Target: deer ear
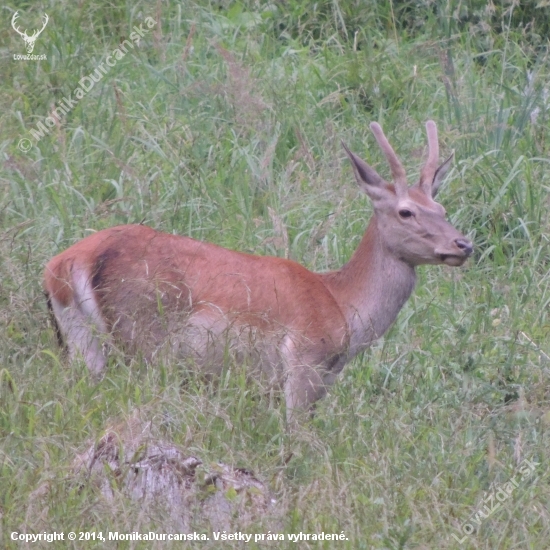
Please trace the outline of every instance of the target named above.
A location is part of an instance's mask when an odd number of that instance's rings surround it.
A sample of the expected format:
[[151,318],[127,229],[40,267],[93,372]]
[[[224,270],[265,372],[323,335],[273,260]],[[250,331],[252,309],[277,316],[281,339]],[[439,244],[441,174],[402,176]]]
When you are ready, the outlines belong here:
[[434,175],[434,178],[431,187],[431,194],[434,199],[435,197],[451,166],[451,162],[454,156],[454,151],[437,169]]
[[373,199],[380,198],[380,193],[385,191],[387,188],[387,184],[383,178],[370,166],[366,162],[350,151],[346,145],[342,141],[342,145],[351,161],[354,173],[357,181],[362,190]]

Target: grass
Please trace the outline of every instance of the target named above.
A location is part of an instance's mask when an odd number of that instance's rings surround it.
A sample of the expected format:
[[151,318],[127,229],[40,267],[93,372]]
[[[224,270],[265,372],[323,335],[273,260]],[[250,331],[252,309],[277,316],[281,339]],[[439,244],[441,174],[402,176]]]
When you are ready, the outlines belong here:
[[[2,83],[0,100],[0,540],[6,549],[24,546],[10,540],[10,532],[155,530],[123,499],[116,514],[101,514],[100,498],[91,488],[77,489],[71,482],[71,461],[88,439],[100,437],[108,420],[127,416],[138,406],[173,440],[207,461],[248,467],[269,484],[279,503],[278,533],[346,533],[347,542],[301,543],[306,548],[545,548],[550,537],[548,448],[550,431],[549,265],[549,63],[546,38],[513,23],[521,12],[501,13],[498,33],[479,19],[460,19],[454,2],[363,3],[344,0],[318,3],[152,2],[19,3],[2,11],[7,22],[15,8],[34,22],[46,11],[51,19],[33,52],[47,55],[47,61],[15,61],[12,54],[24,53],[23,40],[6,26],[0,37]],[[318,405],[315,417],[293,433],[285,432],[281,404],[245,382],[236,365],[215,389],[195,381],[183,387],[177,365],[152,367],[113,360],[103,381],[94,386],[83,365],[69,366],[56,344],[41,291],[41,273],[46,260],[94,230],[133,221],[257,254],[287,255],[314,270],[334,269],[351,257],[370,216],[370,205],[356,187],[339,140],[388,174],[367,125],[379,120],[411,175],[418,172],[425,146],[424,120],[437,121],[443,155],[455,151],[454,167],[440,195],[452,222],[475,241],[476,255],[463,269],[420,268],[417,290],[386,337],[347,366],[329,395]],[[16,145],[116,49],[147,16],[157,23],[27,154]],[[525,457],[539,464],[495,514],[486,519],[461,545],[453,538],[479,509],[481,501],[506,484]],[[37,494],[46,483],[50,488],[43,507],[36,509]],[[121,543],[120,548],[144,548],[148,545]],[[217,548],[221,544],[210,541],[196,547]],[[91,541],[85,547],[114,547]],[[193,527],[209,533],[207,523]]]

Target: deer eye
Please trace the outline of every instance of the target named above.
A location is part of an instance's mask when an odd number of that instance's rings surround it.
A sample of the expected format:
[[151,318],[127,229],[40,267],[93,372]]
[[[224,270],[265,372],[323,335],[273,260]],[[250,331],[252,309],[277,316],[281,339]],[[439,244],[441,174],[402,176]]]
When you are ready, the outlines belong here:
[[400,217],[406,219],[404,218],[409,218],[413,216],[413,212],[407,209],[400,209],[399,212],[398,211]]

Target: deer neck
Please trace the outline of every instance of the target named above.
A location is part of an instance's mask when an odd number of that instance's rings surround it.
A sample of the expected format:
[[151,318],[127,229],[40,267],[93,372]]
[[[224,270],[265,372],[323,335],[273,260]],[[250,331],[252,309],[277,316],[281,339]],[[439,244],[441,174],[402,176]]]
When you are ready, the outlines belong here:
[[383,242],[376,217],[374,215],[359,246],[348,263],[339,270],[320,275],[323,282],[334,297],[347,321],[350,338],[349,349],[350,358],[367,347],[375,340],[383,335],[395,320],[399,312],[413,291],[416,279],[415,268],[393,255]]

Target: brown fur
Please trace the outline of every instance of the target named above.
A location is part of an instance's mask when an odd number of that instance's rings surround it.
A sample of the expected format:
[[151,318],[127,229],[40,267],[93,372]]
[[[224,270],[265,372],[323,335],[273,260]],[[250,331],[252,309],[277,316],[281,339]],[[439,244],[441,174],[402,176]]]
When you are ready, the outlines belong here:
[[306,406],[321,397],[347,361],[386,331],[415,287],[415,266],[427,263],[461,265],[472,252],[472,244],[446,221],[444,208],[432,199],[449,165],[450,158],[437,169],[437,134],[434,123],[428,123],[431,151],[419,183],[408,189],[401,165],[377,124],[372,128],[391,165],[397,183],[389,185],[369,165],[348,151],[359,184],[372,200],[375,212],[360,245],[348,263],[337,271],[317,275],[291,260],[245,254],[189,238],[163,233],[142,225],[119,226],[92,234],[48,262],[43,286],[72,355],[82,353],[91,371],[100,375],[105,365],[105,345],[117,340],[131,356],[140,352],[149,362],[165,351],[177,359],[191,359],[194,366],[206,373],[218,372],[228,349],[241,361],[248,355],[272,384],[284,387],[289,411]]

